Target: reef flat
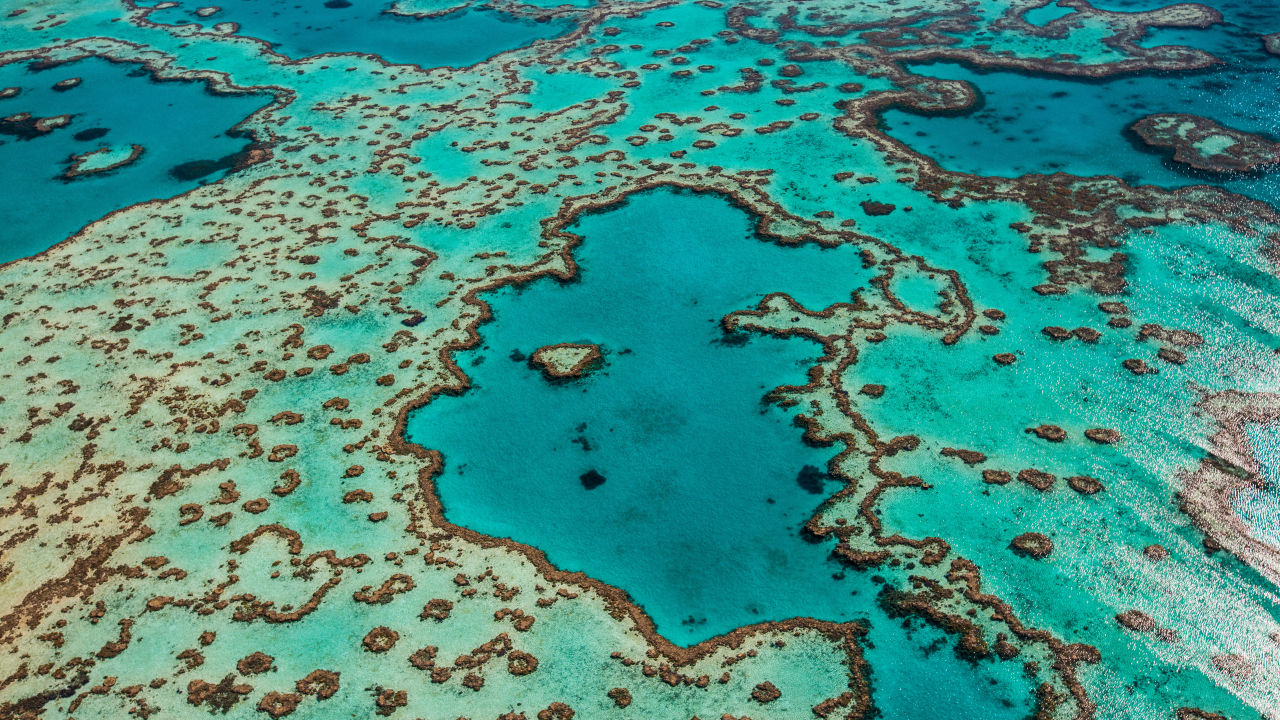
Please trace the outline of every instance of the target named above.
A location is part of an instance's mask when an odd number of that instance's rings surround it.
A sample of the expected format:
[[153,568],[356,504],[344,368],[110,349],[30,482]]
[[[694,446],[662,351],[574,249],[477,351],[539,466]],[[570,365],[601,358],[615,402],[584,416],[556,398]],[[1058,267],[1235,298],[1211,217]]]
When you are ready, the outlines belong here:
[[[1175,111],[1264,139],[1275,114],[1214,110],[1225,89],[1248,86],[1252,106],[1279,99],[1266,74],[1280,14],[1250,5],[924,0],[915,3],[613,0],[567,4],[336,0],[299,4],[0,0],[0,157],[6,157],[9,226],[30,228],[0,268],[0,717],[138,717],[707,718],[1264,718],[1280,713],[1275,476],[1280,219],[1267,172],[1183,177],[1124,133],[1144,116]],[[1117,154],[1058,169],[1035,157],[1009,172],[963,166],[965,133],[912,135],[901,122],[964,123],[984,112],[984,84],[1045,84],[1043,143],[1069,145],[1086,129]],[[1198,82],[1204,106],[1131,108],[1111,126],[1071,120],[1072,95],[1147,80]]]
[[1210,120],[1196,116],[1173,114],[1160,114],[1144,117],[1131,128],[1151,147],[1172,149],[1174,160],[1201,170],[1231,173],[1251,172],[1280,161],[1280,144],[1256,136],[1219,125]]

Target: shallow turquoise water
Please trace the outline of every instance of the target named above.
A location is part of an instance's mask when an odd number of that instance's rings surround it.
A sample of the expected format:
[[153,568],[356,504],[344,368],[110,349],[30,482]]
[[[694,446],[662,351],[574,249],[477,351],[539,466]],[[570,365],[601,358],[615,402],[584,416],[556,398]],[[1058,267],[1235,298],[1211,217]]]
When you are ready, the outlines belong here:
[[[753,336],[741,345],[718,326],[723,314],[754,306],[766,292],[787,291],[814,309],[845,300],[868,279],[856,249],[787,248],[753,238],[747,216],[718,196],[658,190],[635,196],[619,209],[585,218],[573,231],[586,237],[574,256],[582,267],[579,281],[565,285],[543,279],[521,290],[506,289],[489,297],[496,320],[480,329],[485,346],[457,358],[476,386],[459,397],[440,396],[411,416],[407,437],[444,453],[446,470],[437,481],[448,519],[462,526],[535,545],[560,568],[580,571],[629,591],[654,619],[660,632],[676,643],[690,644],[749,623],[806,615],[835,620],[856,617],[859,603],[849,595],[867,580],[835,581],[841,567],[825,559],[830,547],[802,539],[799,528],[825,496],[839,487],[828,481],[809,491],[797,480],[806,466],[822,468],[837,450],[807,448],[787,412],[764,403],[763,395],[778,384],[801,383],[820,346],[800,339],[782,340]],[[605,367],[583,380],[553,385],[512,354],[559,342],[599,342],[606,354]],[[604,485],[586,491],[578,476],[594,469],[606,478]]]
[[[0,87],[20,87],[19,96],[0,100],[0,117],[26,112],[38,117],[72,114],[70,124],[29,140],[0,134],[0,185],[25,190],[0,194],[0,214],[5,227],[0,244],[0,263],[40,252],[112,210],[143,201],[170,197],[225,176],[234,155],[248,146],[248,137],[227,132],[271,99],[261,94],[213,95],[200,82],[156,82],[138,65],[112,63],[98,58],[89,58],[43,71],[31,71],[25,63],[0,67]],[[83,176],[68,181],[61,178],[71,156],[107,146],[115,147],[139,144],[146,150],[137,161],[108,173]],[[82,78],[81,84],[67,91],[53,91],[53,84],[73,76]],[[184,122],[174,123],[171,118],[180,111]],[[202,168],[186,164],[212,162]]]
[[[1100,327],[1093,297],[1072,294],[1046,302],[1014,283],[997,282],[999,275],[969,272],[971,292],[1010,314],[997,337],[970,336],[945,351],[932,346],[928,338],[895,335],[862,355],[847,384],[874,382],[889,386],[883,398],[866,406],[869,421],[885,432],[915,432],[923,438],[925,451],[894,458],[891,468],[930,479],[932,489],[891,492],[881,504],[884,522],[910,535],[938,534],[983,568],[984,587],[1009,601],[1026,622],[1051,626],[1066,640],[1099,646],[1108,672],[1138,687],[1154,688],[1158,698],[1212,698],[1220,709],[1230,709],[1233,699],[1200,676],[1171,667],[1159,648],[1135,641],[1112,620],[1118,607],[1137,607],[1163,618],[1178,618],[1179,627],[1196,627],[1202,614],[1226,618],[1232,603],[1261,602],[1271,617],[1278,610],[1253,573],[1216,554],[1211,561],[1171,499],[1178,488],[1177,471],[1198,464],[1208,423],[1191,409],[1198,396],[1192,388],[1273,387],[1276,366],[1271,349],[1278,328],[1276,312],[1244,299],[1280,293],[1275,277],[1261,272],[1253,240],[1210,228],[1174,228],[1127,237],[1131,285],[1121,297],[1135,315],[1200,332],[1215,350],[1192,352],[1185,366],[1160,365],[1160,374],[1137,378],[1117,367],[1125,357],[1151,357],[1152,346],[1134,340],[1133,330],[1107,330],[1095,346],[1070,342],[1047,346],[1039,330],[1049,322]],[[936,454],[940,446],[972,448],[990,456],[986,468],[1041,468],[1060,477],[1055,490],[1041,494],[1016,481],[1006,486],[986,485],[975,470]],[[1051,557],[1038,561],[1015,557],[1007,548],[1012,536],[1027,531],[1044,532],[1056,545]],[[1169,588],[1138,551],[1153,542],[1168,547],[1185,573]],[[1119,430],[1126,440],[1115,448],[1095,445],[1082,438],[1081,429],[1099,424]],[[1101,479],[1107,490],[1091,497],[1069,491],[1061,478],[1084,473]],[[1049,443],[1022,431],[1049,420],[1069,431],[1064,443]],[[987,358],[999,348],[1036,348],[1009,368],[997,368]],[[1274,526],[1273,498],[1243,514]],[[932,353],[937,363],[923,366],[896,360]],[[1132,698],[1110,708],[1118,714],[1140,706]]]
[[1251,425],[1246,431],[1260,464],[1265,483],[1263,487],[1257,490],[1249,489],[1243,491],[1237,499],[1236,509],[1249,525],[1259,539],[1274,545],[1280,545],[1280,428],[1273,426]]
[[[1126,130],[1137,118],[1156,112],[1181,112],[1205,116],[1227,126],[1276,139],[1280,134],[1280,60],[1264,52],[1258,34],[1280,30],[1280,8],[1272,4],[1219,3],[1226,22],[1208,29],[1156,29],[1147,36],[1143,45],[1187,45],[1210,51],[1224,61],[1223,65],[1201,72],[1133,75],[1098,81],[1028,75],[1010,72],[981,72],[960,64],[940,63],[916,68],[927,75],[967,81],[981,92],[982,103],[961,115],[924,117],[895,109],[884,114],[886,130],[951,170],[1010,177],[1028,173],[1062,171],[1079,175],[1118,175],[1132,184],[1154,184],[1166,187],[1212,184],[1280,206],[1280,174],[1273,171],[1247,176],[1227,176],[1193,171],[1144,146]],[[1274,292],[1274,280],[1236,251],[1227,251],[1189,235],[1161,253],[1156,267],[1149,266],[1146,250],[1133,253],[1138,265],[1131,278],[1137,285],[1161,285],[1164,294],[1140,293],[1148,299],[1160,299],[1150,316],[1201,330],[1215,324],[1231,338],[1226,345],[1243,348],[1252,342],[1271,343],[1270,317],[1250,311],[1246,303],[1223,303],[1223,298],[1242,298],[1255,291]],[[1262,492],[1243,492],[1236,507],[1261,538],[1280,541],[1279,505],[1272,485]],[[1270,472],[1280,461],[1280,445],[1264,439],[1270,431],[1254,428],[1260,461]],[[1118,2],[1099,5],[1114,10],[1151,9],[1164,3]],[[1191,375],[1198,384],[1211,376],[1235,374],[1217,367]],[[1191,401],[1172,387],[1167,393],[1173,406]],[[1231,286],[1211,291],[1191,290],[1205,284]],[[1183,447],[1188,463],[1194,463],[1195,449]],[[1159,477],[1150,477],[1141,484],[1161,485]],[[1147,422],[1162,423],[1160,411]]]
[[[238,23],[238,33],[267,41],[276,52],[295,59],[321,54],[346,52],[375,53],[391,63],[412,63],[426,68],[442,66],[464,67],[541,39],[558,35],[572,26],[561,20],[538,22],[516,18],[496,10],[470,8],[441,17],[422,19],[383,12],[389,4],[380,0],[306,0],[302,2],[261,2],[257,0],[227,0],[204,3],[187,2],[178,6],[154,11],[148,16],[153,22],[169,24],[196,24],[207,27],[226,22]],[[217,6],[220,11],[208,17],[200,17],[195,12],[204,6]]]

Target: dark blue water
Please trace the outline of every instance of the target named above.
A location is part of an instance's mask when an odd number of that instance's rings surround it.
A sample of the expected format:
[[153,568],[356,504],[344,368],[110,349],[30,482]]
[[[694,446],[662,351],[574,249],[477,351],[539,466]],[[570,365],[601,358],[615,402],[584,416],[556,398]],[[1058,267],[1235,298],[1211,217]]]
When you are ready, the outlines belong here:
[[[542,549],[559,568],[578,570],[630,592],[674,643],[690,644],[750,623],[808,615],[834,620],[853,618],[874,592],[867,589],[852,603],[851,592],[870,583],[863,574],[837,582],[827,543],[809,544],[799,530],[822,499],[839,488],[822,473],[837,449],[808,448],[788,412],[763,402],[764,394],[781,383],[803,384],[820,347],[806,340],[726,336],[718,322],[728,312],[753,307],[768,291],[789,291],[812,308],[846,300],[868,278],[855,248],[784,247],[754,238],[747,215],[718,196],[658,190],[637,196],[616,210],[584,218],[575,230],[586,238],[576,253],[582,278],[571,285],[543,279],[520,291],[507,289],[489,296],[496,320],[482,328],[485,347],[456,358],[476,384],[460,397],[441,396],[409,417],[408,439],[444,452],[446,468],[436,483],[450,521],[490,535],[511,537]],[[598,342],[606,353],[605,367],[583,380],[553,385],[517,356],[556,342]],[[579,477],[593,470],[606,481],[588,490]]]
[[[1280,205],[1280,180],[1275,176],[1226,177],[1196,172],[1171,161],[1166,153],[1145,148],[1127,129],[1144,115],[1163,112],[1190,113],[1206,117],[1226,126],[1271,137],[1280,137],[1280,58],[1264,53],[1258,31],[1280,31],[1280,10],[1240,9],[1223,4],[1224,15],[1252,23],[1253,30],[1229,22],[1209,29],[1154,30],[1143,43],[1147,45],[1190,45],[1213,53],[1225,63],[1207,71],[1127,75],[1099,81],[1027,75],[1014,72],[981,72],[960,64],[944,63],[913,66],[921,74],[970,82],[980,93],[983,101],[970,112],[956,116],[923,116],[895,109],[883,114],[886,131],[938,161],[944,168],[977,174],[1011,177],[1023,174],[1062,171],[1082,176],[1117,175],[1132,183],[1149,183],[1170,187],[1209,183]],[[1270,21],[1257,19],[1258,12],[1275,17]],[[1136,10],[1117,1],[1115,9]]]
[[1055,1],[1048,4],[1028,11],[1023,14],[1023,18],[1029,23],[1041,27],[1058,18],[1063,17],[1074,12],[1073,8],[1059,6]]
[[[69,125],[30,139],[0,134],[0,183],[7,191],[0,194],[0,263],[43,251],[106,213],[138,202],[174,196],[225,175],[237,154],[246,148],[251,139],[227,131],[271,100],[265,95],[214,95],[200,82],[157,82],[139,66],[91,58],[41,71],[32,71],[27,64],[0,66],[0,87],[20,87],[20,95],[0,101],[0,118],[24,112],[40,117],[71,114]],[[136,162],[106,174],[82,176],[70,181],[61,179],[69,157],[106,146],[124,146],[141,144],[146,150]],[[65,92],[52,90],[55,83],[71,77],[82,77],[81,84]]]
[[[261,0],[209,0],[208,6],[218,6],[221,10],[208,18],[195,15],[200,6],[192,3],[153,12],[148,19],[165,24],[195,23],[206,27],[225,22],[239,23],[238,33],[268,41],[276,52],[295,59],[326,53],[351,52],[376,53],[389,62],[415,64],[425,68],[444,66],[462,67],[567,31],[572,25],[564,20],[541,22],[519,19],[498,11],[472,8],[441,17],[423,19],[384,13],[389,4],[383,0],[307,0],[303,2],[265,2]],[[157,2],[139,3],[152,6]]]

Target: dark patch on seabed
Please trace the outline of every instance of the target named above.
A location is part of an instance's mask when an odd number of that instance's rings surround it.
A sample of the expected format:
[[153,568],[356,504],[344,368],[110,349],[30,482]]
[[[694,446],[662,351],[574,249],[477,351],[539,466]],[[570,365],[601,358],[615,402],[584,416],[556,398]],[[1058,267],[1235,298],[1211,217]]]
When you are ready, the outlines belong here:
[[579,477],[580,481],[583,487],[587,490],[593,490],[601,486],[606,482],[606,478],[595,469],[591,469]]

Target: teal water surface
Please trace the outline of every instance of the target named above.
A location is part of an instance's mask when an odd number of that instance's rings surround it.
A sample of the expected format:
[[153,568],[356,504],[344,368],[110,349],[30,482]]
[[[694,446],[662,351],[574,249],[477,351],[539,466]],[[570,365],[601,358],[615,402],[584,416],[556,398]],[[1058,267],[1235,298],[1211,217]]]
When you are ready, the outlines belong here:
[[[0,100],[0,117],[26,112],[36,117],[72,115],[68,125],[29,139],[13,135],[0,135],[0,183],[11,190],[0,195],[0,215],[5,229],[0,235],[0,263],[43,251],[107,212],[143,201],[170,197],[224,176],[251,138],[231,132],[233,127],[272,99],[264,94],[214,95],[200,82],[156,81],[138,64],[115,64],[99,58],[90,58],[44,70],[34,70],[27,63],[0,66],[0,87],[20,87],[18,96]],[[134,162],[111,172],[63,179],[71,154],[82,154],[103,147],[125,147],[135,144],[143,146],[143,155]],[[78,76],[82,83],[68,90],[54,91],[53,84]],[[179,113],[183,122],[171,121]]]
[[[566,32],[572,25],[560,19],[542,22],[517,18],[499,11],[481,8],[469,8],[436,18],[419,18],[386,12],[390,4],[379,0],[312,0],[278,3],[253,0],[226,0],[215,3],[186,3],[154,11],[148,16],[153,22],[178,25],[194,23],[206,27],[229,22],[239,24],[238,33],[267,41],[276,52],[295,59],[326,53],[375,53],[390,63],[412,63],[425,68],[444,66],[465,67],[497,54]],[[195,13],[202,7],[218,7],[218,12],[203,18]]]
[[[724,314],[751,307],[770,291],[787,291],[812,308],[846,300],[868,278],[855,248],[784,247],[755,238],[747,215],[718,196],[658,190],[635,196],[618,209],[584,218],[574,230],[586,238],[574,255],[581,267],[579,280],[565,285],[543,279],[522,290],[507,289],[490,296],[495,321],[481,328],[485,346],[457,358],[476,386],[459,397],[440,396],[410,417],[408,438],[445,454],[445,472],[436,480],[448,519],[461,526],[535,545],[559,568],[578,570],[627,590],[647,610],[664,637],[687,645],[750,623],[807,615],[838,621],[855,615],[850,595],[866,578],[840,583],[826,543],[806,542],[799,529],[824,497],[839,488],[820,472],[837,450],[806,447],[788,412],[763,402],[775,385],[806,382],[805,370],[821,352],[815,342],[726,335],[718,323]],[[520,358],[541,346],[560,342],[599,342],[606,354],[604,368],[582,380],[552,385]],[[594,470],[606,480],[588,491],[579,476]]]
[[[240,227],[244,250],[225,241],[164,250],[168,270],[236,267],[236,275],[188,313],[227,303],[235,314],[199,326],[219,353],[239,342],[261,354],[291,349],[268,331],[298,320],[310,345],[367,350],[391,374],[390,349],[406,332],[390,308],[361,306],[356,291],[438,309],[407,323],[430,359],[458,325],[461,287],[525,265],[549,252],[536,230],[571,195],[627,187],[674,157],[753,181],[788,213],[874,236],[957,276],[985,326],[946,346],[935,333],[890,319],[881,340],[850,332],[857,362],[831,369],[846,388],[883,384],[884,394],[845,398],[880,438],[914,435],[919,447],[879,459],[877,469],[925,481],[887,490],[865,509],[903,538],[937,537],[982,569],[982,591],[999,597],[1023,625],[1099,649],[1103,661],[1078,668],[1099,718],[1169,718],[1190,704],[1237,719],[1278,709],[1271,632],[1280,616],[1271,585],[1224,553],[1211,554],[1176,502],[1182,473],[1204,459],[1212,422],[1194,409],[1202,390],[1273,391],[1280,382],[1276,269],[1257,252],[1261,238],[1223,224],[1135,227],[1112,247],[1085,247],[1089,260],[1124,251],[1127,285],[1117,295],[1036,293],[1053,252],[1032,252],[1018,227],[1035,213],[1012,197],[935,203],[907,169],[887,165],[873,140],[837,132],[842,100],[889,88],[889,80],[834,61],[798,61],[798,81],[781,82],[793,46],[722,33],[725,8],[706,3],[611,17],[562,55],[430,74],[353,57],[291,65],[281,59],[352,50],[425,66],[464,66],[565,30],[473,6],[432,20],[390,16],[383,0],[209,0],[205,18],[194,1],[150,13],[156,23],[238,24],[238,34],[266,39],[280,57],[240,38],[118,23],[134,38],[163,37],[178,61],[228,72],[240,84],[277,83],[296,92],[294,104],[263,119],[282,140],[274,163],[226,179],[229,196],[252,183],[263,199],[236,208],[178,203],[191,239],[223,237],[199,228]],[[767,398],[775,386],[804,383],[823,349],[811,340],[722,330],[721,318],[783,290],[812,311],[850,300],[872,277],[857,247],[784,246],[755,234],[753,217],[721,195],[665,188],[647,191],[576,221],[578,276],[566,283],[548,277],[480,295],[493,308],[476,348],[452,355],[472,383],[465,392],[439,395],[409,414],[406,438],[443,454],[435,489],[452,524],[539,548],[557,569],[582,572],[631,594],[667,640],[686,647],[753,623],[804,616],[869,624],[857,647],[869,663],[876,716],[898,720],[1026,719],[1046,670],[1026,667],[1035,649],[1009,661],[959,659],[955,636],[916,618],[889,618],[881,589],[911,589],[912,575],[945,573],[909,552],[874,569],[853,570],[830,557],[834,542],[809,539],[801,526],[841,486],[824,469],[843,447],[810,447],[792,418],[811,406],[780,407]],[[635,674],[633,717],[691,717],[675,693],[718,700],[729,689],[758,717],[810,717],[778,710],[821,673],[799,661],[765,675],[787,688],[782,702],[760,709],[749,698],[752,662],[733,668],[735,686],[671,687],[605,659],[617,647],[645,648],[627,623],[611,625],[592,594],[548,608],[531,597],[558,583],[503,554],[455,537],[448,558],[400,552],[449,531],[417,524],[398,504],[409,458],[377,459],[379,447],[280,423],[297,407],[315,424],[323,397],[374,398],[373,373],[298,373],[279,383],[261,381],[249,358],[229,389],[198,368],[166,381],[179,395],[200,376],[205,395],[254,389],[262,444],[298,443],[301,486],[284,497],[270,491],[284,465],[232,472],[246,502],[221,526],[212,474],[194,479],[163,515],[152,503],[155,535],[128,551],[171,557],[190,579],[155,578],[106,597],[113,615],[71,638],[63,656],[87,657],[117,632],[116,615],[140,612],[129,656],[94,668],[131,684],[165,676],[180,717],[192,679],[219,680],[253,650],[271,651],[280,669],[257,677],[235,713],[254,716],[263,693],[285,691],[314,667],[341,669],[345,693],[325,703],[307,696],[299,716],[367,716],[381,688],[406,688],[414,704],[396,717],[495,717],[571,700],[580,719],[598,717],[617,672]],[[1193,112],[1246,131],[1276,134],[1280,59],[1262,55],[1258,32],[1280,30],[1275,10],[1228,4],[1223,28],[1152,32],[1144,42],[1194,44],[1225,56],[1224,66],[1196,73],[1125,75],[1099,82],[977,70],[957,63],[911,64],[908,70],[972,83],[983,102],[964,114],[933,118],[889,110],[883,127],[949,169],[1007,177],[1058,170],[1175,187],[1211,182],[1276,203],[1276,176],[1214,177],[1194,173],[1137,144],[1126,128],[1151,112]],[[155,83],[136,66],[88,60],[52,70],[0,67],[0,86],[21,86],[0,113],[72,114],[71,126],[31,139],[0,135],[11,197],[1,206],[19,255],[42,249],[111,209],[217,180],[248,140],[225,132],[266,101],[265,96],[214,97],[196,83]],[[152,595],[201,596],[222,579],[223,557],[257,599],[295,608],[324,577],[283,571],[293,545],[265,538],[246,554],[232,540],[276,519],[300,534],[306,557],[367,555],[314,612],[296,623],[247,623],[178,608],[143,610]],[[509,628],[493,611],[497,600],[537,616],[537,625],[508,633],[543,663],[527,680],[497,662],[480,671],[486,693],[433,681],[406,657],[429,643],[446,663]],[[1254,428],[1269,485],[1239,498],[1239,511],[1265,541],[1280,542],[1280,448],[1271,429]],[[527,358],[554,343],[598,343],[604,362],[582,379],[550,382]],[[69,154],[132,143],[147,148],[138,162],[105,175],[60,181]],[[1205,340],[1175,364],[1137,330],[1147,321],[1196,332]],[[916,309],[938,306],[938,273],[898,273],[892,292]],[[1053,490],[983,483],[982,471],[1036,468],[1058,476]],[[168,207],[134,235],[128,214],[110,228],[131,252],[174,225]],[[1258,661],[1254,687],[1233,686],[1209,659],[1227,651]],[[345,296],[329,313],[277,305],[276,294],[321,290]],[[1177,644],[1118,625],[1115,616],[1135,608],[1182,634]],[[432,365],[403,360],[388,393],[434,381]],[[1042,532],[1055,546],[1044,559],[1015,554],[1009,542],[1022,532]],[[194,673],[172,662],[207,628],[219,632]],[[393,653],[376,655],[361,640],[380,624],[402,633]],[[403,595],[366,603],[367,590],[397,574],[417,584]],[[748,65],[769,80],[753,93],[713,89],[739,80]],[[208,503],[209,520],[177,526],[177,502]],[[435,597],[457,601],[447,625],[417,615]],[[378,440],[402,395],[361,420]],[[388,139],[414,160],[369,171]],[[1096,341],[1048,339],[1047,325],[1097,330]],[[180,467],[241,452],[197,443]],[[1101,299],[1125,302],[1133,325],[1109,324]],[[1067,486],[1071,475],[1095,476],[1106,489],[1088,496]],[[873,3],[835,3],[832,13],[895,14]],[[526,588],[517,599],[480,587],[497,576]],[[1062,426],[1067,438],[1054,443],[1026,431],[1046,422]],[[1026,15],[1041,26],[1072,11],[1051,4]],[[407,245],[431,248],[436,260],[401,286],[420,258]],[[1091,443],[1085,429],[1116,429],[1119,445]],[[621,114],[600,125],[590,115],[602,97]],[[978,450],[987,459],[968,466],[943,448]],[[669,692],[663,713],[646,710],[645,692]],[[314,245],[317,260],[295,268],[288,253]],[[842,501],[823,518],[855,518],[857,501]],[[852,455],[845,470],[865,483],[865,455]],[[1159,372],[1136,376],[1121,363],[1142,358]],[[345,502],[356,486],[372,491],[372,504]],[[80,88],[54,93],[54,81],[83,76]],[[561,142],[583,129],[597,135],[575,148]],[[1156,564],[1142,550],[1159,543],[1170,559]],[[889,214],[867,213],[865,199],[891,204]],[[748,640],[763,660],[782,647]],[[518,179],[515,162],[543,158]],[[53,292],[50,306],[86,300]]]
[[[1029,74],[1010,71],[986,72],[953,62],[914,66],[921,74],[969,82],[982,96],[978,105],[959,115],[923,116],[894,108],[883,114],[884,126],[891,134],[938,161],[946,169],[982,175],[1013,177],[1028,173],[1066,172],[1083,176],[1116,175],[1131,183],[1174,187],[1210,183],[1272,203],[1280,204],[1280,183],[1274,175],[1224,176],[1194,171],[1170,160],[1165,152],[1147,149],[1128,129],[1135,122],[1148,114],[1170,112],[1200,115],[1232,128],[1273,138],[1280,137],[1280,116],[1273,110],[1280,105],[1280,58],[1264,53],[1260,32],[1280,32],[1280,7],[1255,3],[1246,5],[1222,4],[1226,22],[1206,29],[1155,29],[1143,41],[1144,46],[1187,45],[1211,52],[1224,62],[1205,71],[1123,74],[1099,80]],[[1117,2],[1117,10],[1139,10]]]
[[1258,459],[1264,483],[1260,489],[1249,488],[1242,491],[1236,499],[1235,509],[1250,527],[1257,538],[1274,546],[1280,546],[1280,428],[1272,425],[1250,425],[1246,431],[1254,452]]
[[[799,530],[821,501],[840,487],[820,471],[839,448],[808,448],[786,411],[762,401],[775,385],[800,382],[821,348],[808,340],[726,335],[718,323],[723,314],[752,306],[770,291],[786,291],[812,310],[846,300],[870,278],[855,248],[786,247],[758,239],[746,214],[717,195],[659,189],[632,196],[623,206],[583,218],[572,230],[585,238],[573,254],[581,267],[579,279],[567,284],[545,280],[487,295],[495,320],[480,328],[484,346],[456,357],[475,386],[458,396],[439,396],[409,416],[408,439],[444,453],[444,470],[435,482],[448,519],[461,526],[536,546],[557,568],[580,571],[630,592],[667,639],[685,647],[744,625],[799,616],[870,622],[868,659],[877,670],[874,698],[885,717],[906,718],[925,705],[935,718],[1009,720],[1028,716],[1031,688],[1018,663],[971,663],[958,659],[944,633],[920,623],[887,617],[876,601],[879,577],[846,569],[829,558],[830,543],[808,541]],[[605,353],[605,365],[582,380],[550,383],[524,359],[534,348],[558,342],[600,343]],[[588,490],[581,476],[594,470],[604,482]]]

